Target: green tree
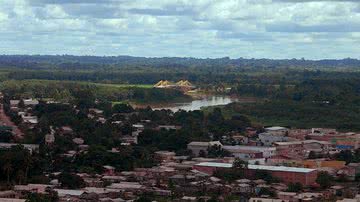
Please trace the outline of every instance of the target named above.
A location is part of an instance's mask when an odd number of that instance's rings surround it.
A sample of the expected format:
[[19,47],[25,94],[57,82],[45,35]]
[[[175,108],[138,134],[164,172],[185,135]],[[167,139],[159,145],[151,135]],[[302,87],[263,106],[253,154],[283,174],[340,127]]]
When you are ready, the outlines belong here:
[[323,172],[319,172],[317,177],[316,182],[317,183],[322,187],[320,188],[327,188],[331,186],[333,182],[334,178],[327,172],[325,171],[321,171]]
[[60,174],[58,179],[61,184],[61,185],[63,188],[72,189],[77,189],[85,187],[85,183],[83,179],[79,176],[71,173],[65,172],[64,172]]
[[52,191],[47,194],[30,193],[28,194],[26,198],[26,202],[57,202],[59,199],[57,193],[53,191]]
[[242,169],[247,169],[248,167],[248,162],[245,161],[240,159],[241,158],[235,158],[234,162],[233,163],[233,168]]
[[298,192],[302,191],[303,187],[301,183],[297,182],[296,183],[292,183],[288,184],[288,186],[287,191],[290,192]]

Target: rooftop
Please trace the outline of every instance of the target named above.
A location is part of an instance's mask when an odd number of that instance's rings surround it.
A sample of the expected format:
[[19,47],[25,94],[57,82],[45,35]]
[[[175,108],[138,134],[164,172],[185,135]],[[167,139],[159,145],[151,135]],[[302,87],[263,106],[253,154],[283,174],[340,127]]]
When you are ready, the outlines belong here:
[[258,146],[254,146],[238,145],[232,146],[226,145],[228,146],[223,146],[223,149],[229,150],[231,149],[246,150],[260,150],[258,151],[265,150],[276,150],[276,148],[274,147],[268,147]]
[[[294,167],[276,166],[255,165],[254,165],[248,165],[248,169],[257,170],[279,171],[288,172],[292,172],[307,173],[317,170],[315,169],[304,168]],[[232,166],[232,164],[228,163],[221,163],[207,162],[203,162],[195,165],[198,166],[214,167],[227,168],[231,168]]]
[[316,143],[326,145],[330,145],[331,143],[326,141],[310,140],[305,140],[303,141],[299,141],[283,142],[275,142],[274,144],[281,146],[289,145],[302,144],[307,144]]
[[287,128],[278,126],[272,126],[274,127],[269,127],[265,128],[265,130],[270,131],[285,130],[287,130]]
[[193,141],[195,142],[191,142],[187,145],[196,146],[209,146],[218,145],[222,145],[221,142],[217,141],[203,142],[197,142]]

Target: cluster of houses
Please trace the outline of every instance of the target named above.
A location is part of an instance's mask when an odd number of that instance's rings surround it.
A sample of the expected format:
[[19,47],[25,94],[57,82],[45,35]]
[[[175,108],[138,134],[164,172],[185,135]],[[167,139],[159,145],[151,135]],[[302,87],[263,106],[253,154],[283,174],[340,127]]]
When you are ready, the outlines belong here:
[[[137,199],[141,195],[146,193],[180,202],[197,201],[201,199],[207,200],[211,197],[205,197],[206,193],[222,193],[222,196],[232,195],[239,196],[239,200],[248,201],[287,201],[291,202],[308,201],[317,201],[330,200],[335,197],[342,201],[357,201],[359,198],[357,187],[351,186],[334,186],[316,192],[312,188],[317,171],[317,164],[303,163],[315,168],[307,168],[263,165],[249,164],[245,177],[237,180],[231,183],[226,183],[222,180],[212,175],[217,169],[231,169],[234,158],[207,158],[197,157],[190,159],[186,156],[176,156],[175,152],[163,151],[159,151],[154,154],[159,161],[159,165],[151,168],[139,168],[129,171],[117,172],[114,167],[104,165],[104,174],[92,175],[84,173],[76,173],[85,181],[86,187],[79,189],[62,189],[57,179],[58,173],[51,173],[52,179],[49,184],[38,184],[16,185],[12,190],[0,191],[0,201],[6,201],[6,198],[11,198],[14,202],[23,201],[24,196],[29,193],[33,193],[48,194],[52,192],[56,192],[61,202],[70,201],[80,202],[95,201],[113,202],[114,201],[132,201]],[[255,180],[250,177],[257,170],[264,170],[281,179],[281,183],[268,183],[264,180],[260,179]],[[306,187],[302,193],[288,192],[288,183],[298,182],[302,184]],[[276,193],[276,198],[263,194],[265,190]],[[340,167],[345,166],[338,163],[323,164],[335,167]],[[177,197],[170,198],[175,192]]]
[[[50,184],[38,184],[16,185],[12,190],[0,191],[0,201],[23,202],[26,194],[33,193],[48,194],[54,192],[59,196],[60,201],[73,201],[77,202],[98,201],[108,202],[131,201],[135,200],[146,193],[178,202],[206,200],[210,199],[209,193],[221,193],[220,201],[231,195],[238,196],[237,201],[264,202],[291,202],[333,200],[354,202],[360,200],[359,189],[350,183],[337,184],[325,189],[320,189],[317,181],[318,173],[324,171],[335,177],[342,177],[349,181],[354,181],[357,175],[360,175],[360,163],[347,163],[343,161],[334,160],[329,157],[344,150],[352,150],[360,148],[360,134],[339,132],[334,129],[319,128],[307,129],[292,129],[274,126],[261,129],[247,128],[244,133],[234,133],[218,141],[195,141],[188,143],[187,148],[193,155],[179,156],[173,151],[156,151],[153,155],[159,164],[151,168],[137,168],[131,171],[118,172],[112,165],[104,165],[104,174],[91,175],[84,173],[76,173],[85,181],[86,187],[79,189],[62,189],[58,179],[59,173],[48,174],[51,179]],[[79,149],[62,154],[67,157],[72,157],[81,152],[86,152],[88,146],[84,140],[76,135],[70,125],[60,127],[51,127],[50,133],[46,135],[44,140],[46,144],[50,145],[55,143],[56,134],[68,137],[77,145]],[[38,123],[38,118],[32,114],[32,108],[40,102],[30,98],[29,100],[10,100],[10,109],[21,117],[23,127],[33,128]],[[138,143],[138,136],[146,129],[151,126],[153,130],[180,130],[181,126],[173,125],[153,125],[151,120],[142,120],[131,125],[132,129],[130,134],[125,134],[120,137],[123,146],[134,145]],[[215,173],[235,169],[234,162],[237,158],[247,162],[244,172],[244,177],[231,182],[216,177]],[[103,124],[107,121],[102,110],[91,108],[87,116],[89,118]],[[265,172],[281,181],[274,183],[254,178],[257,172]],[[229,153],[227,157],[211,158],[208,155],[211,147],[215,147]],[[124,121],[139,112],[116,114],[112,116],[123,116],[124,120],[113,120],[111,124],[122,126]],[[288,191],[288,184],[300,183],[304,188],[301,192],[292,192]],[[40,145],[23,145],[32,152],[37,152]],[[7,149],[16,144],[10,143],[0,143],[0,149]],[[162,80],[156,87],[162,87],[169,82]],[[185,81],[181,81],[184,86],[192,85]],[[116,147],[109,152],[119,152]],[[270,192],[275,195],[264,194]],[[317,158],[308,158],[313,156]]]
[[10,100],[10,110],[15,113],[21,118],[21,122],[20,127],[27,128],[33,128],[37,123],[38,125],[38,117],[33,115],[32,112],[32,108],[40,103],[39,102],[37,99],[23,99],[21,100]]

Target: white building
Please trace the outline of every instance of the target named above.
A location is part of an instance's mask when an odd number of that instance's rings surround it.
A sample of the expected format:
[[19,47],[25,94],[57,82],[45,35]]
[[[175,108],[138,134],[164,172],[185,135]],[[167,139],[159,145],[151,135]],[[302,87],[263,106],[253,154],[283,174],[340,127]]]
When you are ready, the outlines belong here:
[[258,134],[258,136],[262,144],[266,146],[271,146],[273,143],[278,142],[285,142],[289,140],[289,138],[282,133],[273,133],[265,132],[267,133],[262,133]]
[[249,146],[237,145],[235,146],[223,146],[223,149],[227,150],[233,154],[234,156],[239,155],[236,153],[243,153],[243,151],[251,151],[260,152],[262,153],[264,158],[268,158],[276,155],[276,148],[274,147],[269,147],[253,146]]

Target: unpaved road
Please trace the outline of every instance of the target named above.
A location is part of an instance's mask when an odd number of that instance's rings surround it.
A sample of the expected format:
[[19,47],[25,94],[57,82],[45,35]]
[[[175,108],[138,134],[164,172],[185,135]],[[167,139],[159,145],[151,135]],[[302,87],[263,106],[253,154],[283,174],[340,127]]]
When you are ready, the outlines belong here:
[[3,108],[3,104],[0,104],[0,124],[3,125],[12,127],[13,134],[14,134],[16,139],[23,139],[24,135],[24,133],[11,121],[10,117],[8,117],[5,113]]

